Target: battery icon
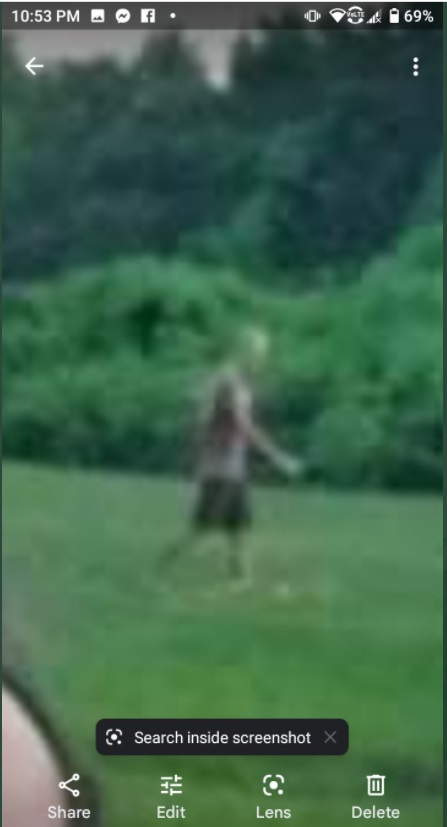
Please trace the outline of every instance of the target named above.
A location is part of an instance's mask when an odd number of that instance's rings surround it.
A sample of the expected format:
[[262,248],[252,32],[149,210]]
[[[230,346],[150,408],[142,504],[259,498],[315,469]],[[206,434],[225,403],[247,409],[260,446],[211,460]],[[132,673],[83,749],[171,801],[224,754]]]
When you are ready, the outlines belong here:
[[398,8],[391,8],[389,14],[389,22],[392,24],[397,24],[399,23],[400,13]]

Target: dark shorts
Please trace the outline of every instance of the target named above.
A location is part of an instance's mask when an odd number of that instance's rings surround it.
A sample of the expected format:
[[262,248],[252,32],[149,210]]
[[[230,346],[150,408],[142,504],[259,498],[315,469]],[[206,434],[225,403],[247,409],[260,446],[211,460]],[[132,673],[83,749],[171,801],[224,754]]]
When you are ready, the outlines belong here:
[[248,483],[244,481],[238,481],[213,479],[202,482],[193,516],[193,523],[197,528],[210,530],[215,529],[236,532],[250,526],[252,516]]

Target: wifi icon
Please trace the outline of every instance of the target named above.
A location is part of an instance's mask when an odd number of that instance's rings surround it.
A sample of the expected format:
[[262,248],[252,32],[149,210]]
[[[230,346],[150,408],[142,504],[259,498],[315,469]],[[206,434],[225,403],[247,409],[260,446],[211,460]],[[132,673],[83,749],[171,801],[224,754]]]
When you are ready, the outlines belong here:
[[345,10],[340,8],[336,8],[330,11],[331,15],[338,24],[343,18],[346,14]]

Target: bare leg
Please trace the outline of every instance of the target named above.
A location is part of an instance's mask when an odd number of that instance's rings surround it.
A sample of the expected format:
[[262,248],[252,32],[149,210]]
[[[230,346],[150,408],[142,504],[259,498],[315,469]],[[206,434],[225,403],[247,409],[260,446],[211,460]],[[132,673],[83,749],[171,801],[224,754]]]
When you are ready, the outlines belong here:
[[249,551],[246,534],[239,531],[233,532],[228,536],[228,564],[229,576],[232,584],[238,586],[250,586],[252,582],[252,563]]

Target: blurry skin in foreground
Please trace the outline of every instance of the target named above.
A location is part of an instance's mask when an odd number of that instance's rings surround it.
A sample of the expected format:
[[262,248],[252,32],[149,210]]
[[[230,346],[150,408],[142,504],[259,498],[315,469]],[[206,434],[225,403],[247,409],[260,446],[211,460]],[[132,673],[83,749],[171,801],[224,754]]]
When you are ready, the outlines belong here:
[[49,825],[48,806],[66,806],[66,802],[58,786],[61,777],[57,762],[45,737],[26,710],[8,689],[2,688],[2,827],[43,827]]

